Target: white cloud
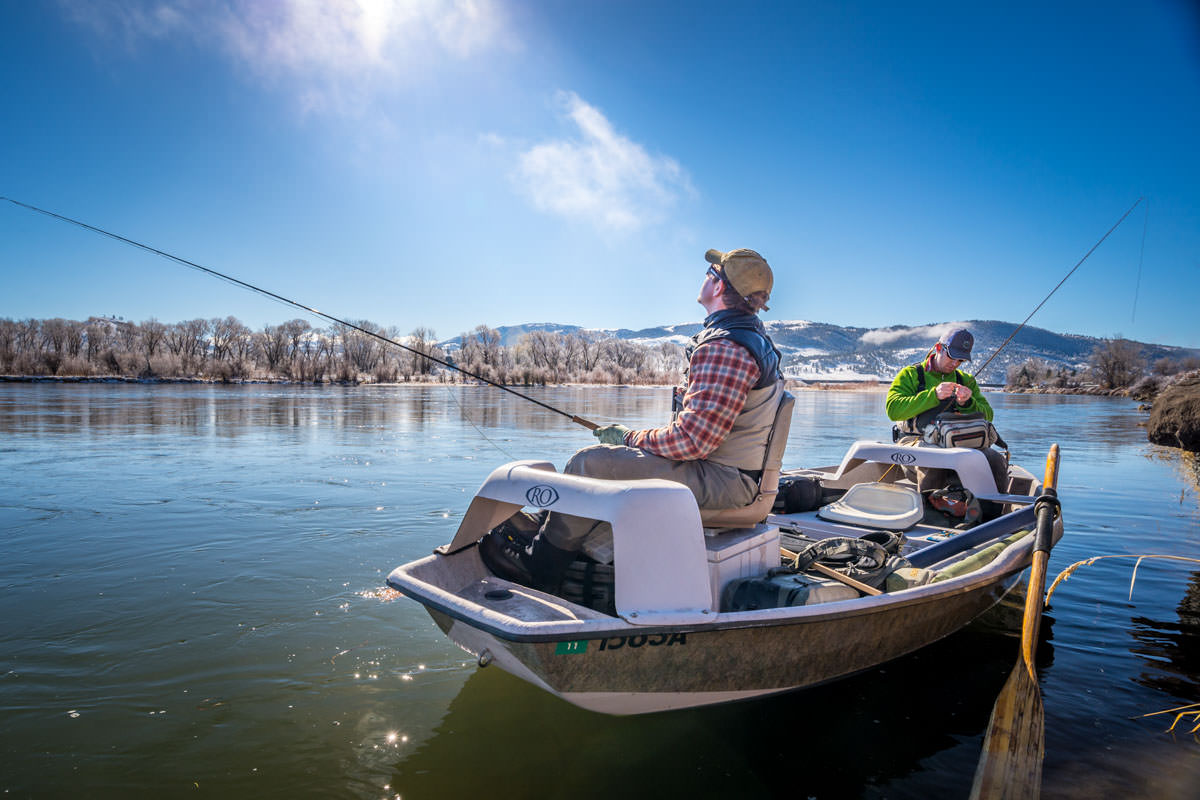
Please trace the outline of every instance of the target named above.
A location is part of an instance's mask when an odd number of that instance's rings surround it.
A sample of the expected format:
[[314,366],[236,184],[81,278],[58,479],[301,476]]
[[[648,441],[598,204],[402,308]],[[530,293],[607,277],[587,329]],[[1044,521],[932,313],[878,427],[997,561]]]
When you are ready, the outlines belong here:
[[333,108],[347,112],[366,107],[375,88],[409,75],[426,73],[436,57],[467,59],[493,46],[513,43],[496,0],[228,0],[222,4],[199,0],[98,0],[75,2],[62,1],[68,17],[134,49],[142,41],[186,37],[213,44],[258,77],[297,83],[295,93],[305,108]]
[[928,339],[931,345],[944,333],[955,328],[965,327],[965,323],[959,322],[949,322],[940,324],[915,327],[896,327],[867,331],[860,337],[860,341],[868,345],[879,346],[891,343],[907,337],[916,336]]
[[633,231],[645,225],[662,221],[681,193],[691,193],[692,189],[686,173],[674,159],[666,156],[652,156],[639,144],[618,133],[603,114],[570,91],[558,95],[565,115],[577,129],[577,136],[540,143],[520,154],[514,180],[538,209],[568,218],[585,220],[604,229],[622,232]]

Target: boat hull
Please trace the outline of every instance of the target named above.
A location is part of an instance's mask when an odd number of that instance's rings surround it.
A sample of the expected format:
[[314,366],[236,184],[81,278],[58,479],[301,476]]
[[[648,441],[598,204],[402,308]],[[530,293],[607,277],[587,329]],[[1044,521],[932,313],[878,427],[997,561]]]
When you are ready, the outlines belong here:
[[580,707],[609,714],[634,714],[692,707],[769,695],[822,684],[857,673],[919,649],[957,631],[997,603],[1019,578],[1019,571],[947,596],[939,593],[921,601],[875,605],[852,611],[745,626],[702,629],[620,630],[589,638],[566,638],[544,641],[513,641],[428,606],[429,613],[445,634],[486,665],[493,664]]
[[[998,603],[1031,562],[1036,480],[1019,468],[1010,466],[1010,487],[1020,484],[1023,494],[998,493],[983,454],[963,448],[907,448],[880,443],[856,442],[836,471],[818,470],[820,485],[846,491],[865,483],[880,483],[898,463],[953,469],[976,496],[1009,510],[966,531],[915,523],[907,529],[900,553],[919,573],[884,592],[860,585],[863,595],[798,606],[737,609],[721,604],[722,593],[734,580],[758,577],[779,566],[781,533],[803,542],[868,535],[875,529],[853,523],[858,506],[847,507],[851,519],[825,520],[813,511],[772,515],[755,528],[704,532],[694,496],[682,485],[660,480],[616,481],[557,474],[543,462],[514,462],[494,470],[477,493],[450,543],[426,557],[395,568],[387,583],[424,606],[444,632],[485,666],[492,664],[581,707],[610,714],[634,714],[706,705],[779,693],[834,681],[906,655],[956,632]],[[609,523],[613,536],[613,614],[595,609],[494,576],[479,557],[478,540],[525,504]],[[1061,537],[1061,517],[1055,521],[1055,538]]]

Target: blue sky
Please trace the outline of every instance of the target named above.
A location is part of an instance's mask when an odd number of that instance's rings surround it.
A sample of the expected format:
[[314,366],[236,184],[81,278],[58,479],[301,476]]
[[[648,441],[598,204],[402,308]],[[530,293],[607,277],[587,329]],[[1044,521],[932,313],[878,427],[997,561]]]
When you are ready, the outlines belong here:
[[[791,3],[412,0],[405,2],[182,2],[1,0],[0,195],[56,211],[236,276],[336,316],[452,336],[477,326],[545,321],[614,328],[697,321],[705,249],[751,247],[765,254],[777,274],[769,318],[876,327],[972,318],[1020,321],[1140,196],[1146,199],[1030,323],[1057,331],[1200,347],[1200,13],[1192,1]],[[117,316],[168,321],[233,314],[254,328],[302,315],[267,299],[4,202],[0,207],[0,318]]]

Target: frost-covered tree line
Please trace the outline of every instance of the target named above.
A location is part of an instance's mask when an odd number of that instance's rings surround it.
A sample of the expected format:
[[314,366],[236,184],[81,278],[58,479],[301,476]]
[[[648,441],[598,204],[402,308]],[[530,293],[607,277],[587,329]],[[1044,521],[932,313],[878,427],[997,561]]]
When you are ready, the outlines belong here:
[[1175,360],[1163,357],[1149,364],[1136,343],[1119,336],[1101,340],[1089,355],[1087,367],[1071,367],[1051,364],[1038,358],[1031,358],[1007,371],[1006,388],[1018,390],[1077,390],[1087,388],[1109,391],[1137,388],[1140,384],[1200,369],[1200,358],[1188,356]]
[[571,382],[608,383],[672,383],[678,381],[685,363],[683,349],[673,344],[644,345],[593,332],[564,333],[537,331],[524,334],[514,346],[503,346],[499,332],[482,324],[460,337],[462,346],[443,351],[432,330],[421,326],[407,334],[362,319],[351,324],[408,348],[395,347],[343,324],[318,329],[299,318],[254,331],[233,316],[165,323],[152,319],[137,323],[108,317],[92,317],[85,321],[60,319],[0,319],[0,375],[141,378],[145,379],[272,380],[319,382],[388,383],[408,381],[463,382],[473,379],[424,357],[429,355],[497,383],[526,385]]

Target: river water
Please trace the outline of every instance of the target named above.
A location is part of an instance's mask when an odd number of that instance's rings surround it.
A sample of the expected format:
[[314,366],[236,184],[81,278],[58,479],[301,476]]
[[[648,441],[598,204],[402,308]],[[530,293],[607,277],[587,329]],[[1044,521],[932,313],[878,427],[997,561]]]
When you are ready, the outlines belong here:
[[[1020,613],[1006,608],[935,646],[838,684],[759,701],[631,718],[607,717],[574,708],[495,669],[482,669],[440,634],[420,605],[384,590],[386,573],[448,541],[472,494],[494,466],[519,457],[562,462],[591,437],[566,419],[489,387],[326,387],[0,383],[0,792],[12,797],[330,797],[369,798],[678,796],[763,797],[965,797],[992,705],[1016,658]],[[1044,624],[1039,660],[1046,712],[1045,796],[1200,797],[1200,741],[1187,718],[1166,734],[1174,715],[1140,716],[1200,701],[1200,567],[1183,562],[1143,561],[1128,599],[1133,560],[1109,559],[1080,569],[1057,590]],[[1040,475],[1050,442],[1059,441],[1066,536],[1051,554],[1049,575],[1089,555],[1156,553],[1200,557],[1200,467],[1193,456],[1147,444],[1136,405],[1117,399],[992,394],[999,426],[1019,462]],[[879,393],[799,392],[785,466],[836,464],[852,439],[889,437]],[[640,427],[659,423],[669,414],[667,389],[551,388],[529,392],[542,401],[585,417]]]

